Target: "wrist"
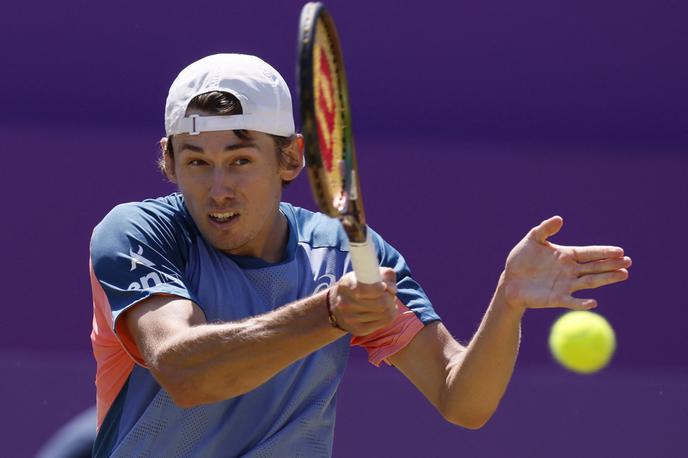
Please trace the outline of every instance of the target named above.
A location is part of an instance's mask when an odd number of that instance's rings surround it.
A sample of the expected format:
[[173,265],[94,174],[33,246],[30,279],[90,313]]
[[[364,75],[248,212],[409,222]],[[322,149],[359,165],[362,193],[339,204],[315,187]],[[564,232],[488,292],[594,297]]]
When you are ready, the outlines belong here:
[[524,315],[527,308],[519,302],[513,300],[513,294],[510,294],[510,288],[505,272],[502,272],[499,278],[493,301],[496,308],[501,309],[506,313],[513,315],[519,319]]
[[344,328],[342,328],[339,324],[332,308],[331,295],[335,287],[329,287],[325,292],[325,304],[328,315],[329,322],[332,327],[338,329],[342,331],[347,332]]

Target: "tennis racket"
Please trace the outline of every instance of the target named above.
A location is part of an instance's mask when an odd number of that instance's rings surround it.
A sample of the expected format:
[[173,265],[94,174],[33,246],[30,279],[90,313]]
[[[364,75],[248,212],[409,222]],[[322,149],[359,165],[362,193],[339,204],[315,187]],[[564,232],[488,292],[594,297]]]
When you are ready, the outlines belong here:
[[301,108],[302,126],[305,143],[305,155],[309,179],[316,202],[323,213],[339,219],[349,239],[351,261],[357,280],[363,283],[370,284],[381,281],[376,253],[370,232],[367,228],[361,194],[352,132],[348,90],[342,53],[334,21],[323,5],[318,2],[309,2],[303,7],[300,18],[297,75]]

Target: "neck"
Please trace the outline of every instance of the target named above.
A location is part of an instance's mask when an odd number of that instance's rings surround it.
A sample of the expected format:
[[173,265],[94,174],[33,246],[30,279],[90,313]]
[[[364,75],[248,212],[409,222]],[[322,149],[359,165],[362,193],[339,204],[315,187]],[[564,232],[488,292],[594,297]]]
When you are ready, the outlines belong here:
[[273,223],[273,227],[271,233],[277,235],[274,237],[270,237],[266,242],[265,248],[260,258],[269,263],[275,263],[281,261],[287,246],[289,237],[289,225],[286,217],[279,209]]

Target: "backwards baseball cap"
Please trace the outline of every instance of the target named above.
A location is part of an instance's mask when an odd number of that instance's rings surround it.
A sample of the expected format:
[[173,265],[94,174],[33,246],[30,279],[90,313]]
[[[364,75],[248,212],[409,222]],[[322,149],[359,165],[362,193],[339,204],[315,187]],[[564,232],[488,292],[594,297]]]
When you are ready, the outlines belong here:
[[[182,70],[172,84],[166,101],[165,118],[166,135],[186,133],[196,135],[202,132],[242,129],[251,130],[281,136],[292,136],[295,131],[290,92],[283,78],[273,67],[257,57],[239,54],[217,54],[200,59]],[[229,92],[238,99],[242,108],[242,114],[221,116],[186,115],[188,104],[196,96],[213,91]]]

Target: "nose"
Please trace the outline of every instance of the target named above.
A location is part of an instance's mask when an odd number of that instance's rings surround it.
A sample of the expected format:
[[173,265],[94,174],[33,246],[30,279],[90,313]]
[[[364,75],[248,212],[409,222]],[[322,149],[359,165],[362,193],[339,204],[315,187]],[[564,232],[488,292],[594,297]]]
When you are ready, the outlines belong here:
[[209,196],[215,205],[222,205],[235,198],[235,184],[230,172],[222,167],[215,167],[212,173],[210,184]]

